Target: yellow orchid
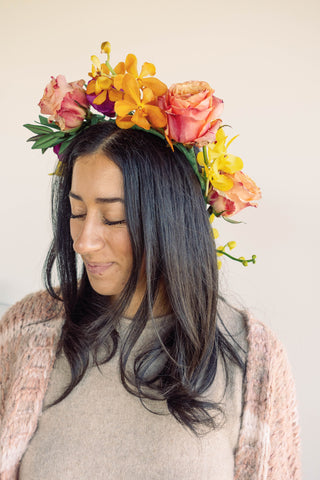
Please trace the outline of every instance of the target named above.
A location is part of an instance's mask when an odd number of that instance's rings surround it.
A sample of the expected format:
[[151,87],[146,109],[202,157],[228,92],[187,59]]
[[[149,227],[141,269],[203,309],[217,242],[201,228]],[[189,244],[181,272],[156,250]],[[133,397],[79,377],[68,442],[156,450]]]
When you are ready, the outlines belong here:
[[[138,82],[139,87],[143,89],[146,88],[150,88],[155,96],[157,97],[165,94],[167,90],[167,86],[157,78],[149,78],[154,76],[156,72],[155,66],[151,63],[145,62],[142,66],[140,74],[138,74],[137,64],[137,60],[136,56],[132,54],[128,54],[125,61],[124,66],[125,71],[133,76]],[[123,89],[123,81],[125,74],[121,73],[115,77],[115,82],[114,84],[118,91]]]
[[108,94],[110,101],[115,102],[123,97],[123,93],[118,91],[114,87],[114,74],[121,74],[125,72],[125,67],[123,62],[118,63],[112,73],[106,64],[107,63],[101,63],[96,55],[92,55],[91,60],[93,64],[92,66],[92,70],[89,74],[93,79],[88,83],[87,90],[87,94],[95,94],[96,98],[94,99],[93,103],[97,105],[101,105],[106,99]]
[[217,229],[212,226],[213,222],[215,218],[215,215],[212,213],[209,218],[209,221],[211,225],[212,229],[212,234],[214,239],[217,239],[219,237],[219,233]]
[[234,137],[225,145],[227,137],[221,127],[216,134],[216,142],[202,148],[206,149],[205,153],[202,151],[198,153],[197,158],[198,164],[204,168],[207,181],[211,183],[213,187],[221,191],[229,191],[233,186],[233,180],[228,176],[224,175],[224,173],[233,174],[243,168],[243,163],[241,158],[227,153],[228,147],[237,136]]
[[[147,87],[142,90],[142,99],[138,81],[132,74],[128,73],[124,75],[122,82],[122,88],[124,92],[123,100],[120,100],[115,103],[115,111],[117,116],[116,121],[117,125],[121,128],[130,128],[135,124],[144,129],[149,130],[152,125],[155,128],[164,128],[166,125],[166,114],[155,104],[155,97],[153,91]],[[129,114],[134,111],[133,115]]]

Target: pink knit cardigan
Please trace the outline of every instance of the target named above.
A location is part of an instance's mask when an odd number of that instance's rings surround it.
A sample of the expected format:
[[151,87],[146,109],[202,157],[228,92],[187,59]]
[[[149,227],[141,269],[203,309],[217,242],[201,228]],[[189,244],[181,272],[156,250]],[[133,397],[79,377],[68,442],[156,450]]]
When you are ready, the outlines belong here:
[[[64,320],[62,304],[54,300],[45,292],[30,295],[12,307],[3,318],[0,325],[0,480],[18,480],[19,463],[37,427],[38,418],[41,414],[43,401],[56,355],[56,350]],[[283,347],[271,331],[261,323],[249,318],[247,324],[248,338],[248,349],[243,414],[237,450],[235,456],[235,480],[300,480],[299,433],[294,384]]]

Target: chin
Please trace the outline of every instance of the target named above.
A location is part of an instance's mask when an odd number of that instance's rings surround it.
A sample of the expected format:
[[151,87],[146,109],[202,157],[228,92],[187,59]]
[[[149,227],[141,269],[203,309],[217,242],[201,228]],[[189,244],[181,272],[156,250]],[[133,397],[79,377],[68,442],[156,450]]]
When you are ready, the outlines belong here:
[[122,291],[124,286],[120,288],[119,286],[115,285],[106,284],[105,282],[90,278],[89,274],[88,276],[89,282],[93,290],[100,295],[106,296],[115,297],[119,296]]

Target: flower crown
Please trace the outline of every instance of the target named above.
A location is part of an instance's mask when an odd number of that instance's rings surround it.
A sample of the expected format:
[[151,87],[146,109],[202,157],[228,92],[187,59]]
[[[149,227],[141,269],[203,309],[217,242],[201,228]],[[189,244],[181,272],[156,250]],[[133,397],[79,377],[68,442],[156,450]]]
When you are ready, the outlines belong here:
[[[142,66],[140,74],[137,68],[137,58],[132,54],[128,54],[124,62],[120,62],[113,68],[110,63],[110,42],[102,42],[101,53],[107,54],[107,60],[102,64],[96,55],[91,56],[92,66],[88,83],[83,80],[68,83],[63,75],[52,77],[39,103],[41,113],[50,117],[39,116],[39,123],[23,125],[36,135],[27,140],[33,142],[32,149],[41,149],[43,154],[48,148],[52,148],[59,158],[55,174],[63,174],[63,153],[77,135],[90,126],[102,121],[115,122],[120,129],[136,128],[146,130],[165,139],[172,150],[176,148],[184,153],[199,180],[210,216],[210,224],[216,216],[232,223],[241,223],[230,218],[244,208],[250,206],[257,206],[256,201],[261,198],[260,190],[251,178],[242,172],[243,164],[241,158],[228,153],[228,148],[236,137],[228,141],[220,119],[223,109],[223,101],[214,95],[214,91],[206,81],[189,81],[172,85],[169,90],[165,84],[155,77],[156,69],[152,63],[145,62]],[[229,253],[237,244],[233,240],[215,249],[218,256],[224,255],[247,266],[250,262],[255,263],[255,254],[249,259],[235,257]],[[219,237],[217,229],[213,228],[214,239]],[[99,114],[91,112],[90,107],[94,108]],[[222,263],[218,260],[219,269]]]

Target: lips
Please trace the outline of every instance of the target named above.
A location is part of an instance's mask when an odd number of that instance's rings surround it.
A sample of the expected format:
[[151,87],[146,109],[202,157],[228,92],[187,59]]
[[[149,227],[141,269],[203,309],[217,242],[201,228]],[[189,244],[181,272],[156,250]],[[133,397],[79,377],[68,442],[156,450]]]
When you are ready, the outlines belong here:
[[107,271],[113,264],[113,262],[105,263],[96,263],[90,262],[92,263],[86,262],[85,261],[85,265],[88,273],[95,275],[101,275]]

